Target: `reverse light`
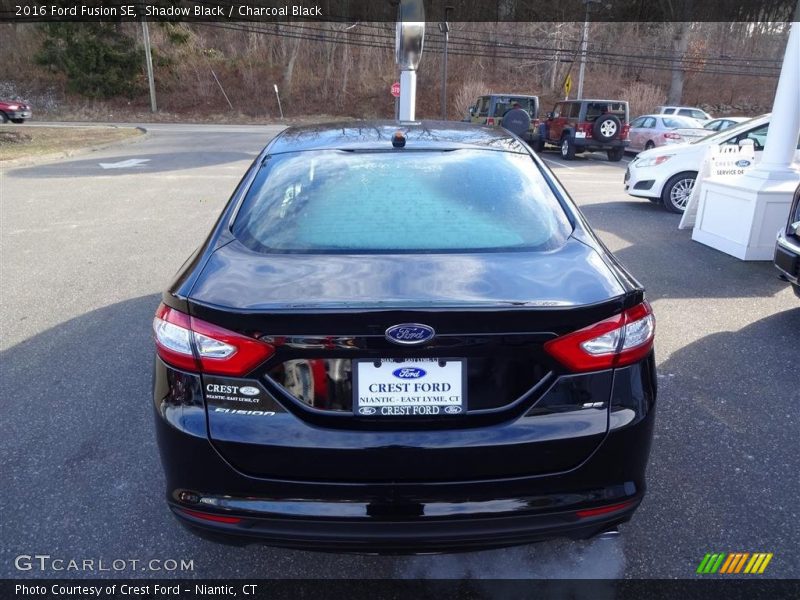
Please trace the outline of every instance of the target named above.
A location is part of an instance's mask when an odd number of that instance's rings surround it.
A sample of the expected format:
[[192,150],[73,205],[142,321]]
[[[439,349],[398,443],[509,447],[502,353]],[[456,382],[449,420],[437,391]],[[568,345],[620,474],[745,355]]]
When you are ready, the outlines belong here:
[[636,167],[647,167],[656,166],[661,164],[671,159],[674,155],[663,155],[655,157],[649,158],[643,158],[636,161]]
[[549,341],[544,344],[545,351],[573,372],[597,370],[625,366],[641,360],[652,350],[655,328],[655,320],[650,306],[646,301],[615,316],[574,332]]
[[157,352],[162,360],[180,369],[222,375],[243,375],[268,358],[274,353],[274,347],[263,342],[217,326],[168,307],[162,303],[158,308],[153,323]]

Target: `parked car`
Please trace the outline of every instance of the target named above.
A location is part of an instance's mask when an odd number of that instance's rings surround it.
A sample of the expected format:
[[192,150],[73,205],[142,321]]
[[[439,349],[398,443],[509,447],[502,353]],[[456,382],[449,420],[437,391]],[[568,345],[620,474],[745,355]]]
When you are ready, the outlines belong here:
[[694,141],[710,135],[714,132],[723,131],[738,124],[748,121],[750,117],[726,117],[724,118],[715,119],[704,124],[702,130],[694,129],[681,130],[677,132],[687,141]]
[[700,166],[704,159],[708,146],[714,144],[740,144],[745,140],[751,140],[754,145],[756,162],[760,160],[770,123],[770,115],[766,114],[728,129],[690,143],[667,146],[646,151],[639,154],[627,167],[624,178],[625,191],[632,196],[646,198],[654,202],[661,202],[668,211],[682,213],[685,209]]
[[523,110],[527,113],[529,124],[526,130],[521,131],[515,126],[514,131],[527,141],[531,140],[531,135],[537,123],[539,112],[539,100],[538,96],[519,94],[492,94],[479,97],[473,106],[469,108],[469,113],[465,120],[475,124],[493,126],[502,126],[504,117],[512,110],[516,108]]
[[795,294],[800,298],[800,185],[794,195],[786,227],[778,232],[774,258],[774,265],[780,272],[780,276],[791,284]]
[[606,150],[609,161],[620,161],[628,144],[629,120],[629,107],[626,101],[616,100],[584,99],[559,102],[540,125],[533,140],[534,149],[539,152],[545,150],[549,145],[559,147],[563,159],[572,160],[576,154],[588,151],[599,151]]
[[[630,519],[645,493],[645,471],[653,430],[657,380],[653,351],[654,319],[642,288],[600,242],[561,185],[530,147],[502,129],[449,122],[381,122],[353,122],[285,129],[257,156],[208,236],[163,295],[153,322],[156,346],[154,400],[156,431],[166,478],[166,500],[177,518],[195,531],[288,546],[348,552],[429,552],[507,546],[555,536],[581,538],[605,532]],[[313,370],[297,362],[324,363],[312,385]]]
[[663,114],[683,116],[695,119],[704,123],[713,119],[713,117],[702,109],[696,107],[678,106],[658,106],[655,112],[659,114]]
[[[687,117],[662,115],[643,115],[633,120],[630,124],[629,139],[630,143],[626,150],[633,151],[649,150],[653,148],[670,144],[681,143],[687,141],[686,137],[678,132],[693,131],[704,131],[701,122]],[[706,132],[700,136],[710,134]]]
[[32,114],[31,107],[27,104],[23,102],[13,101],[0,101],[0,123],[5,123],[9,121],[19,124],[31,118]]

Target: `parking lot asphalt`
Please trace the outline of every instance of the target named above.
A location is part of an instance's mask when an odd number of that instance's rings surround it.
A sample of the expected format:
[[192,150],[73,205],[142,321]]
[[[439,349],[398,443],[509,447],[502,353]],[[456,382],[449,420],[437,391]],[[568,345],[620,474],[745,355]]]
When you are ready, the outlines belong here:
[[[544,153],[545,160],[572,195],[605,243],[646,287],[656,315],[659,388],[657,423],[649,470],[649,495],[619,538],[575,542],[560,540],[488,552],[406,557],[321,554],[261,547],[232,548],[197,539],[178,526],[166,508],[151,415],[152,315],[170,278],[202,240],[254,155],[280,130],[277,126],[146,125],[151,135],[139,143],[102,150],[76,159],[4,170],[0,175],[0,395],[4,414],[0,422],[0,540],[0,577],[201,577],[356,578],[360,577],[513,578],[675,578],[692,577],[705,552],[774,552],[764,577],[800,577],[800,452],[798,409],[800,403],[800,302],[767,262],[743,262],[692,241],[689,232],[677,230],[678,217],[649,202],[628,197],[621,186],[625,163],[609,163],[598,153],[565,163],[556,153]],[[17,570],[15,556],[44,553],[62,559],[192,560],[192,571],[125,570],[118,572]]]

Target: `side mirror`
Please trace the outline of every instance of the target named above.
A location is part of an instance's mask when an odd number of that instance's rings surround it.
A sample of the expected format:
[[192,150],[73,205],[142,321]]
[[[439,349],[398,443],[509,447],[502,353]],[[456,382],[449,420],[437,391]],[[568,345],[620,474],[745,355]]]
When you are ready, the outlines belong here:
[[555,118],[555,113],[553,112],[548,112],[546,116],[547,116],[548,119],[552,119]]
[[474,116],[476,112],[476,106],[470,106],[469,109],[469,114],[472,116]]

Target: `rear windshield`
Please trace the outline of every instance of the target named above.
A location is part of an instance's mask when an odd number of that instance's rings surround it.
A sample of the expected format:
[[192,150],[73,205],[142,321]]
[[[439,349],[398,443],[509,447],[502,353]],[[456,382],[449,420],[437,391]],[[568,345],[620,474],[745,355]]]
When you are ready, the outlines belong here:
[[538,116],[538,108],[536,100],[532,98],[516,97],[501,97],[497,98],[495,106],[495,116],[501,117],[508,111],[514,108],[516,103],[532,117],[534,118]]
[[273,155],[265,161],[246,196],[233,225],[233,233],[245,246],[261,252],[340,253],[496,251],[521,249],[546,251],[562,245],[573,229],[563,209],[537,166],[528,155],[486,150],[461,149],[446,151],[420,151],[354,152],[334,150],[299,152]]
[[697,120],[686,117],[676,116],[666,117],[662,119],[665,127],[674,129],[679,128],[702,128],[702,124],[697,121]]
[[586,115],[585,120],[591,122],[595,121],[597,118],[606,114],[613,114],[623,121],[627,120],[627,105],[623,102],[588,102],[586,108]]

